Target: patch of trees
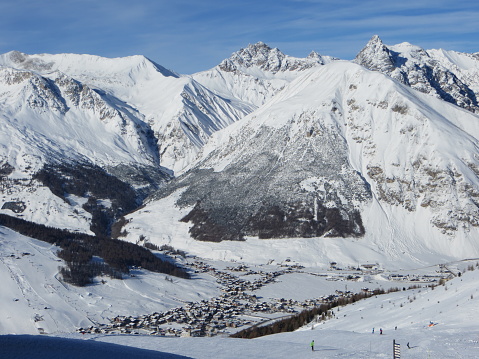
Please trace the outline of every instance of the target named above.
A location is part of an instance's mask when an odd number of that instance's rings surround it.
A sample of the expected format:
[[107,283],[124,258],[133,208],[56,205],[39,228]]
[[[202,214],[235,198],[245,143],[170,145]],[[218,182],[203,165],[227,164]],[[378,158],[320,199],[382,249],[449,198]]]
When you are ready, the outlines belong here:
[[81,233],[75,233],[62,229],[49,227],[6,215],[0,213],[0,225],[10,228],[23,235],[56,245],[62,249],[56,254],[66,262],[67,267],[59,270],[64,280],[72,284],[82,286],[93,282],[93,278],[98,275],[105,275],[115,278],[122,278],[122,273],[128,274],[131,267],[140,267],[154,272],[158,272],[182,278],[190,278],[189,273],[184,269],[170,262],[162,260],[147,249],[132,243],[106,237],[93,236]]
[[319,203],[315,206],[311,204],[300,202],[275,204],[271,203],[265,203],[254,213],[248,213],[248,208],[220,206],[208,206],[198,201],[194,207],[181,221],[193,224],[189,231],[192,237],[201,241],[219,242],[225,240],[244,240],[244,236],[257,236],[261,239],[282,238],[307,238],[324,236],[329,237],[362,237],[365,232],[360,212],[354,209],[342,208],[328,208]]
[[222,207],[221,210],[214,209],[206,209],[202,207],[201,201],[198,201],[194,207],[181,221],[186,223],[190,222],[194,224],[189,230],[190,235],[197,240],[201,241],[220,242],[224,240],[239,241],[245,240],[242,234],[234,220],[228,220],[230,216],[232,209]]
[[[362,299],[385,293],[384,289],[377,289],[373,291],[363,292],[340,297],[330,296],[327,303],[322,304],[311,309],[304,310],[297,314],[285,319],[280,320],[268,325],[262,326],[255,326],[243,330],[231,335],[231,337],[251,339],[267,335],[294,331],[307,324],[320,316],[321,316],[323,320],[330,315],[330,310],[333,308],[350,304]],[[398,288],[388,290],[388,292],[394,291],[398,291]]]
[[304,310],[298,314],[292,316],[288,318],[277,321],[269,325],[261,326],[254,326],[231,335],[231,337],[240,338],[251,339],[267,335],[285,332],[291,332],[307,324],[317,317],[328,312],[332,308],[332,304],[323,304],[308,310]]
[[266,204],[261,207],[255,215],[251,216],[246,227],[249,235],[258,235],[259,238],[265,239],[276,238],[319,237],[324,235],[330,237],[362,236],[365,232],[360,213],[356,210],[341,208],[328,208],[317,202],[316,207],[299,202],[295,203],[279,205],[270,205]]
[[147,242],[144,246],[150,249],[156,249],[149,246],[153,246],[159,249],[156,250],[164,251],[166,254],[176,256],[174,255],[178,255],[184,258],[186,258],[186,252],[183,251],[175,248],[169,245],[165,244],[160,247],[157,246],[153,244]]
[[0,180],[9,175],[16,169],[7,162],[6,162],[0,165]]
[[[92,223],[90,228],[95,235],[104,236],[111,236],[111,225],[124,214],[133,211],[139,206],[140,202],[139,198],[133,187],[110,174],[100,167],[86,163],[78,163],[74,164],[47,164],[32,177],[51,190],[53,194],[62,199],[68,203],[68,195],[75,195],[83,198],[87,198],[87,202],[82,206],[86,211],[92,214]],[[109,200],[108,206],[101,200]]]
[[119,279],[123,279],[123,276],[121,272],[115,270],[104,263],[97,263],[93,262],[86,264],[81,264],[69,263],[68,267],[63,267],[59,268],[59,272],[65,282],[67,282],[76,286],[85,286],[93,283],[93,278],[99,275],[108,276],[111,278]]

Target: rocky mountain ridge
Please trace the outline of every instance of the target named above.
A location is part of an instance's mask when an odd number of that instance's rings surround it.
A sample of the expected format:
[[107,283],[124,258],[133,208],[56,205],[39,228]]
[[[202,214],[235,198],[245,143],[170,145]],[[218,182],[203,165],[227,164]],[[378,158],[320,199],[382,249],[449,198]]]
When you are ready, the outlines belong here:
[[234,101],[240,101],[249,105],[252,109],[256,109],[274,96],[283,89],[293,80],[304,72],[316,67],[329,63],[338,59],[328,56],[323,56],[313,51],[306,58],[297,58],[286,55],[277,48],[272,48],[262,42],[250,45],[232,54],[229,58],[224,60],[215,68],[191,75],[194,79],[213,91]]
[[421,92],[430,94],[457,105],[475,113],[479,112],[478,96],[477,87],[477,83],[479,76],[479,58],[471,54],[461,54],[468,57],[471,62],[475,62],[475,71],[471,71],[470,78],[466,76],[456,64],[445,56],[440,56],[440,52],[426,50],[408,43],[387,47],[378,36],[373,36],[366,46],[359,52],[354,61],[372,70],[379,71]]
[[249,70],[259,70],[275,74],[279,72],[294,71],[303,71],[310,68],[327,63],[335,59],[328,56],[324,57],[313,51],[304,59],[292,57],[284,54],[277,48],[272,48],[262,42],[258,42],[240,50],[232,54],[230,58],[224,60],[218,65],[220,69],[226,72],[246,72]]

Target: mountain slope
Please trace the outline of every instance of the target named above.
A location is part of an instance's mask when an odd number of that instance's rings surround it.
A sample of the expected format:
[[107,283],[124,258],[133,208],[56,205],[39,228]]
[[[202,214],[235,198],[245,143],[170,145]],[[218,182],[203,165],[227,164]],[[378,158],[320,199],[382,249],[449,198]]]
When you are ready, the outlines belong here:
[[[432,249],[444,255],[464,256],[471,252],[478,253],[478,245],[474,238],[478,225],[478,158],[479,118],[471,113],[397,83],[388,77],[348,62],[335,62],[310,71],[296,80],[257,111],[215,135],[203,150],[201,160],[185,174],[179,177],[157,195],[160,204],[172,195],[184,215],[183,220],[190,224],[190,236],[202,240],[217,241],[255,236],[262,238],[337,236],[364,236],[394,257],[411,244],[417,251],[426,253]],[[153,236],[160,240],[162,230],[155,227]],[[134,227],[137,215],[133,214],[127,229]],[[452,249],[448,246],[453,242],[459,244]]]
[[[3,211],[45,224],[89,232],[93,222],[100,222],[93,227],[103,227],[109,234],[111,225],[122,213],[134,209],[148,193],[150,188],[157,188],[165,183],[174,172],[179,173],[188,166],[211,135],[253,111],[256,105],[251,99],[219,96],[190,77],[176,74],[142,56],[111,59],[88,55],[66,54],[53,55],[47,54],[29,55],[15,51],[0,55],[2,90],[0,98],[4,146],[0,164],[9,170],[3,178]],[[81,186],[89,191],[75,189],[73,183],[79,184],[89,176],[79,179],[80,171],[91,174],[96,165],[96,178],[106,178],[105,172],[133,186],[138,193],[136,197],[129,197],[130,206],[120,206],[117,199],[110,198],[94,189],[94,182]],[[282,61],[281,72],[288,71],[288,82],[300,71],[324,61],[315,53],[307,59],[293,59],[261,43],[258,48],[271,62]],[[263,73],[259,63],[253,61],[249,66],[250,71]],[[50,202],[48,214],[37,211]],[[268,69],[262,77],[266,79],[275,69]],[[251,95],[257,90],[257,86],[245,91]],[[59,186],[70,189],[64,194],[58,190]],[[257,50],[252,59],[262,55]],[[247,75],[255,83],[259,79]],[[34,182],[30,180],[41,171]],[[86,193],[95,193],[94,199]],[[285,81],[276,79],[284,86]],[[168,173],[164,167],[174,171]]]
[[[113,97],[97,91],[57,71],[43,76],[31,71],[0,67],[0,165],[3,171],[0,181],[2,188],[2,210],[40,223],[88,232],[92,215],[84,207],[93,192],[100,196],[93,200],[112,200],[85,184],[85,179],[73,176],[75,167],[96,168],[90,175],[90,181],[100,183],[99,177],[105,175],[108,168],[124,166],[151,168],[152,173],[157,171],[157,178],[142,186],[157,185],[169,177],[159,166],[159,156],[156,139],[150,127],[139,119],[135,111],[121,104]],[[48,170],[50,179],[61,177],[59,167],[70,168],[66,180],[77,183],[76,190],[70,191],[54,191],[52,181],[38,181],[37,173]],[[103,206],[107,212],[112,203]],[[130,198],[132,204],[138,199]]]
[[141,126],[146,126],[152,130],[157,142],[157,151],[160,155],[162,165],[175,171],[179,171],[188,164],[212,133],[230,124],[250,112],[250,106],[241,103],[224,100],[188,77],[178,75],[156,64],[142,56],[135,56],[112,59],[89,55],[66,54],[52,55],[48,54],[30,55],[14,52],[0,55],[0,64],[12,68],[27,70],[48,77],[53,73],[60,73],[72,78],[79,83],[90,88],[108,98],[118,107],[131,114]]
[[[107,59],[96,56],[68,54],[52,55],[28,55],[16,52],[0,55],[0,111],[1,115],[0,154],[2,197],[1,211],[5,213],[23,217],[28,220],[57,227],[109,235],[113,223],[123,214],[136,208],[151,189],[160,187],[172,177],[172,170],[180,170],[189,163],[212,133],[230,124],[248,112],[249,108],[221,98],[189,78],[177,75],[141,56],[116,59]],[[124,189],[114,196],[103,187],[109,181],[113,187]]]

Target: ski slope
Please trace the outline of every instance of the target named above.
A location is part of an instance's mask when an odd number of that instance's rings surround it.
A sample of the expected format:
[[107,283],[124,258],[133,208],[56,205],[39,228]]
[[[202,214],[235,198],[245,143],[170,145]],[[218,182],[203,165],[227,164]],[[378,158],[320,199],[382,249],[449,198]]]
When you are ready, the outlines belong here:
[[[58,266],[63,265],[55,256],[56,247],[17,234],[2,227],[0,274],[2,281],[0,319],[0,358],[82,358],[100,354],[102,358],[257,358],[390,358],[393,339],[401,344],[402,358],[476,358],[479,347],[477,321],[479,314],[479,270],[476,265],[479,259],[455,262],[447,265],[457,276],[434,289],[425,287],[386,294],[360,301],[348,306],[335,309],[333,318],[324,322],[314,321],[296,332],[279,334],[252,340],[233,339],[224,337],[202,338],[188,338],[135,335],[76,334],[74,328],[106,321],[116,315],[138,315],[180,306],[185,301],[198,301],[216,296],[221,292],[214,280],[207,274],[197,274],[193,280],[174,279],[173,284],[162,275],[137,271],[132,272],[135,276],[122,281],[105,278],[106,283],[79,288],[62,283],[57,279]],[[388,281],[385,274],[374,275],[367,281],[329,281],[311,274],[325,272],[325,268],[320,268],[309,265],[304,271],[281,276],[278,281],[261,288],[256,294],[264,299],[284,297],[301,300],[346,289],[356,292],[365,287],[402,287],[403,283]],[[395,271],[406,275],[434,273],[437,267],[417,267],[411,262],[409,268]],[[217,260],[214,265],[220,269],[237,262]],[[308,255],[294,257],[294,262],[308,264]],[[314,339],[316,343],[315,352],[311,352],[309,342]],[[258,263],[265,258],[257,253]],[[467,271],[472,266],[477,270]],[[42,331],[50,334],[38,335]],[[383,328],[383,335],[377,334]]]
[[[219,359],[262,358],[266,359],[325,358],[391,358],[393,339],[401,345],[401,358],[477,358],[479,347],[479,331],[477,327],[479,291],[479,270],[464,273],[436,289],[418,289],[397,292],[370,298],[336,310],[334,318],[322,323],[311,323],[295,332],[278,334],[251,340],[216,337],[212,338],[182,338],[139,336],[117,336],[66,334],[55,336],[0,336],[0,358],[83,358],[101,354],[101,358],[172,358]],[[309,342],[315,339],[315,352],[310,351]],[[383,335],[378,333],[383,328]],[[436,325],[429,326],[430,321]]]

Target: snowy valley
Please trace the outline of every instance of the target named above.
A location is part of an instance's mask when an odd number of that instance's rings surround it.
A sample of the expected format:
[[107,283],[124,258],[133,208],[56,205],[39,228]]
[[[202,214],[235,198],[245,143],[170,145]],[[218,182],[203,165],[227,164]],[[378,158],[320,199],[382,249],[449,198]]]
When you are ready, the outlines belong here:
[[[291,57],[261,42],[243,48],[212,69],[184,76],[140,56],[113,59],[77,54],[29,55],[14,51],[0,56],[0,277],[2,281],[0,320],[0,357],[29,357],[28,347],[23,354],[14,347],[24,340],[45,355],[39,336],[6,336],[10,334],[47,334],[60,349],[81,344],[88,351],[104,350],[108,359],[121,349],[107,344],[127,345],[130,357],[201,358],[302,358],[317,354],[325,358],[389,357],[393,338],[402,344],[403,358],[476,358],[479,332],[475,329],[479,251],[479,55],[443,50],[425,50],[408,43],[387,46],[375,35],[352,62],[314,53],[304,58]],[[248,340],[225,338],[245,328],[267,325],[330,301],[380,289],[389,292],[333,309],[334,315],[303,324],[298,331]],[[126,243],[152,253],[158,261],[184,270],[191,278],[155,269],[129,258],[104,256],[107,240],[119,248]],[[87,275],[90,285],[76,286],[65,277],[65,270]],[[51,239],[57,235],[56,229],[66,230],[63,241]],[[307,344],[316,338],[318,352],[311,352]],[[384,335],[370,333],[372,328],[384,329]]]

